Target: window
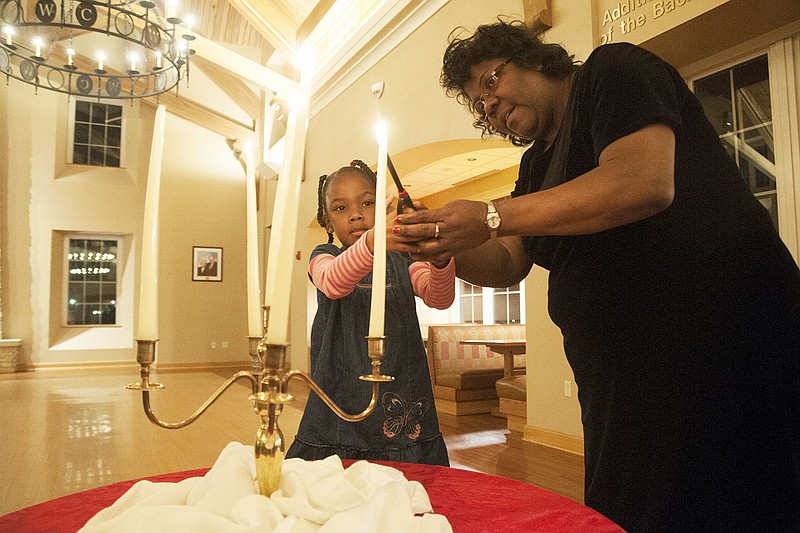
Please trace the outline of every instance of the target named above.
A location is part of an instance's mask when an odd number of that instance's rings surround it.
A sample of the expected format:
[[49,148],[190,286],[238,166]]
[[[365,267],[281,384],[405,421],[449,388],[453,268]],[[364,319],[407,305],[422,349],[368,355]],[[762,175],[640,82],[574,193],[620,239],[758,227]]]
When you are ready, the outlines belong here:
[[524,305],[524,282],[510,287],[497,289],[487,288],[476,286],[462,280],[458,280],[458,299],[460,307],[460,319],[462,323],[489,324],[501,324],[524,323],[525,310]]
[[458,280],[460,309],[461,309],[461,323],[472,323],[483,324],[483,288],[473,285],[462,280]]
[[117,275],[118,241],[113,239],[69,238],[67,260],[68,269],[67,312],[67,325],[83,326],[88,325],[115,325],[117,305]]
[[493,308],[494,314],[494,324],[505,324],[522,323],[521,316],[521,287],[519,283],[513,286],[501,289],[494,289],[493,294],[494,304]]
[[772,118],[769,67],[767,54],[755,58],[697,80],[694,84],[695,92],[726,148],[739,166],[741,177],[769,212],[776,227],[778,227],[778,204],[777,200],[775,147]]
[[120,167],[122,160],[122,137],[123,109],[121,105],[75,99],[74,104],[74,112],[71,124],[71,163],[76,164],[111,167]]

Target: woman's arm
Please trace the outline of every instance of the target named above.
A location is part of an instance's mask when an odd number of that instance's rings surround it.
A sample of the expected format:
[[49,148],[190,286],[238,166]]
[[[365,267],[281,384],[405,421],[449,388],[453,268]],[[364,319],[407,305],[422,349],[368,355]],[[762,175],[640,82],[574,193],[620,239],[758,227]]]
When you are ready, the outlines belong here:
[[475,285],[499,288],[511,286],[523,280],[529,272],[533,263],[524,248],[520,236],[494,238],[477,247],[460,253],[456,256],[456,273],[459,278]]
[[[640,220],[656,214],[670,205],[674,195],[674,165],[675,135],[667,125],[654,124],[612,142],[600,154],[598,167],[557,187],[495,203],[502,221],[499,230],[499,236],[530,236],[591,234]],[[485,224],[487,207],[483,202],[457,200],[437,209],[402,214],[397,219],[395,234],[411,242],[417,240],[415,256],[439,261],[478,246],[489,240],[489,231]],[[432,228],[438,222],[440,230],[438,239],[431,239]],[[515,260],[517,253],[512,246],[506,250]],[[503,251],[492,247],[492,257]],[[459,278],[461,274],[462,263],[459,255]]]

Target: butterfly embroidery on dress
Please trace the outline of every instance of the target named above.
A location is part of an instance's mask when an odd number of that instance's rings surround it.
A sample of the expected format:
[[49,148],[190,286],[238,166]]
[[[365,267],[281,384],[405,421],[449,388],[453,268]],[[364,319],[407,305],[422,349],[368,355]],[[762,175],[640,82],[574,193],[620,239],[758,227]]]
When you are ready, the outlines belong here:
[[421,430],[420,420],[422,419],[429,407],[429,398],[422,398],[408,404],[398,395],[392,392],[385,392],[382,397],[382,402],[386,419],[383,425],[383,430],[385,435],[391,439],[402,432],[410,439],[415,440],[420,436]]

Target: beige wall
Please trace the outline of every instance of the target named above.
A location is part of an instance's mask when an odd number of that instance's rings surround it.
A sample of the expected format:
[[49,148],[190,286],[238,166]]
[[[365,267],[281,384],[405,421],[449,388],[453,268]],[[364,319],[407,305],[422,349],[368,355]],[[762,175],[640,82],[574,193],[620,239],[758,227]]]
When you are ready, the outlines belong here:
[[[26,366],[135,361],[134,338],[138,289],[138,267],[143,207],[154,115],[152,106],[124,103],[128,128],[126,132],[126,169],[98,169],[66,164],[68,97],[42,89],[36,96],[30,86],[15,81],[0,88],[0,106],[5,117],[0,128],[0,178],[3,182],[2,245],[3,335],[24,340],[21,363]],[[244,173],[221,137],[167,115],[161,192],[160,227],[159,362],[166,364],[247,360],[244,239]],[[118,234],[131,246],[127,254],[121,254],[118,312],[120,326],[110,328],[68,328],[61,326],[62,280],[50,270],[61,269],[64,233],[73,231]],[[222,283],[191,282],[192,245],[224,247],[224,275]],[[217,349],[211,350],[211,342],[217,342]]]

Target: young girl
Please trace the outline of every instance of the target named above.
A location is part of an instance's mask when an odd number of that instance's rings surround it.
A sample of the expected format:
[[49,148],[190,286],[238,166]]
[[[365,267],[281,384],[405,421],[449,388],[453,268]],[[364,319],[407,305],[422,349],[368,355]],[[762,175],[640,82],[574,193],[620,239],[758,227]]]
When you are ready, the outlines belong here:
[[[415,308],[415,294],[431,307],[446,309],[454,300],[455,265],[452,260],[439,268],[426,262],[413,262],[398,252],[389,250],[387,257],[385,335],[381,374],[394,376],[394,381],[380,384],[378,405],[366,419],[357,423],[342,421],[314,392],[310,394],[295,440],[286,455],[311,460],[337,455],[342,458],[398,461],[449,466],[446,447],[439,429],[426,357]],[[317,289],[318,308],[311,331],[311,376],[342,410],[352,414],[362,412],[369,404],[372,386],[357,377],[371,373],[371,363],[367,353],[367,339],[370,310],[373,260],[373,227],[377,208],[384,217],[384,199],[376,199],[376,176],[362,161],[354,161],[348,166],[320,178],[318,222],[329,233],[328,243],[317,246],[311,254],[309,275]],[[342,244],[341,249],[333,244],[334,232]],[[387,232],[387,251],[395,244]]]

